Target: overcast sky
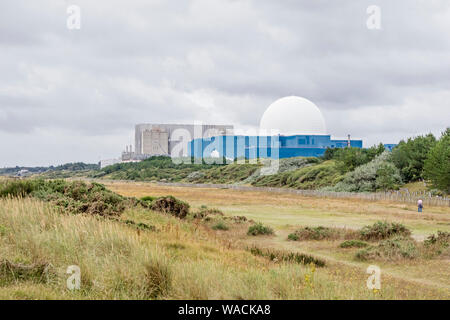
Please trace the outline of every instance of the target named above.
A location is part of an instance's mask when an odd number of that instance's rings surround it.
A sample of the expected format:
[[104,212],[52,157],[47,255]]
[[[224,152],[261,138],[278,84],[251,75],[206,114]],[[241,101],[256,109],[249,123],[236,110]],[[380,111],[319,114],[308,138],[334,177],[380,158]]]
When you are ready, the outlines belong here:
[[[189,123],[195,120],[207,123],[229,124],[246,128],[258,125],[263,112],[275,100],[287,95],[298,95],[313,101],[322,111],[326,119],[328,133],[335,137],[344,137],[349,133],[356,138],[362,138],[366,147],[379,142],[394,143],[409,136],[431,132],[438,136],[450,123],[450,0],[369,1],[225,0],[166,1],[158,0],[97,1],[87,0],[0,0],[0,166],[59,164],[78,161],[97,162],[101,159],[118,157],[126,144],[134,144],[134,124],[145,122]],[[369,30],[365,24],[369,16],[366,11],[368,5],[378,5],[381,10],[381,30]],[[67,8],[77,4],[81,10],[81,30],[67,29]]]

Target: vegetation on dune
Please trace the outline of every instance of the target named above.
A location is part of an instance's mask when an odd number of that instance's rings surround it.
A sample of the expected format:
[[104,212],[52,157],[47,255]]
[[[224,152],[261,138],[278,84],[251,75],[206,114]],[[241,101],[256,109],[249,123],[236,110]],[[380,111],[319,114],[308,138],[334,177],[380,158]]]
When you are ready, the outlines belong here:
[[289,240],[299,241],[306,240],[324,240],[349,239],[356,236],[356,232],[352,230],[341,228],[324,227],[322,226],[314,227],[310,227],[306,226],[295,231],[295,232],[288,235]]
[[369,247],[365,249],[359,251],[355,254],[356,259],[364,261],[369,260],[391,260],[412,259],[417,258],[419,253],[417,246],[414,240],[407,238],[400,237],[398,238],[388,239],[381,241],[378,245]]
[[[314,254],[257,247],[246,248],[241,242],[244,238],[260,245],[271,238],[262,239],[246,235],[247,224],[234,225],[248,219],[224,215],[221,210],[204,206],[194,210],[176,198],[147,196],[137,199],[120,196],[125,207],[121,212],[112,216],[104,214],[62,214],[62,210],[67,213],[81,213],[58,205],[54,198],[68,198],[72,201],[96,201],[85,193],[99,194],[107,200],[110,192],[101,185],[76,182],[22,180],[0,183],[0,298],[57,299],[313,299],[377,298],[365,287],[366,275],[363,270],[329,262]],[[393,278],[383,286],[383,299],[428,297],[427,294],[442,294],[437,291],[409,290],[408,284]],[[385,242],[378,250],[380,254],[366,253],[365,259],[411,259],[403,251],[413,253],[404,243],[398,251],[395,245]],[[438,248],[443,252],[448,249],[448,234],[439,233],[428,239],[423,247],[414,242],[417,254],[413,257],[420,258],[425,247]],[[81,290],[69,291],[66,286],[68,265],[78,265],[81,270]],[[256,234],[267,234],[273,229],[262,224],[255,224]],[[410,241],[404,238],[391,237],[391,241]],[[210,223],[201,223],[207,217],[215,217]],[[215,232],[210,229],[225,230],[224,225],[229,229],[225,232]],[[343,254],[355,254],[349,248]],[[345,231],[338,239],[348,237]],[[328,234],[324,227],[319,232]],[[416,288],[417,282],[409,287]]]
[[107,178],[119,180],[125,180],[148,181],[154,180],[161,181],[179,181],[186,178],[190,174],[196,171],[209,169],[217,167],[219,165],[197,164],[186,164],[182,163],[178,164],[173,161],[172,158],[165,156],[155,156],[136,163],[120,163],[108,166],[91,175],[94,178]]
[[77,162],[75,163],[69,163],[61,165],[56,166],[42,167],[44,166],[38,167],[28,167],[20,166],[5,168],[0,168],[0,175],[16,175],[22,170],[26,170],[30,173],[35,174],[44,173],[47,175],[59,175],[66,174],[69,176],[78,172],[82,172],[86,173],[95,170],[99,169],[99,164],[88,164],[81,162]]
[[121,214],[127,206],[133,204],[133,199],[126,198],[115,193],[107,189],[102,185],[97,183],[92,183],[88,184],[82,181],[68,182],[61,180],[52,180],[31,179],[27,180],[7,180],[0,184],[0,197],[23,197],[30,196],[45,201],[50,202],[58,207],[66,210],[72,213],[82,213],[112,216]]
[[374,146],[366,149],[356,148],[352,147],[348,148],[328,148],[325,152],[323,159],[328,160],[334,159],[337,163],[337,167],[342,174],[352,171],[358,167],[365,164],[370,162],[385,151],[383,144],[379,144],[378,146]]
[[335,184],[341,180],[342,176],[337,168],[335,160],[330,160],[315,165],[305,166],[299,169],[266,176],[262,176],[254,181],[252,185],[256,186],[275,187],[288,187],[298,189],[316,189]]
[[347,240],[343,242],[339,245],[339,247],[344,248],[361,248],[369,246],[369,243],[360,240],[354,239],[350,240]]
[[189,212],[189,208],[190,208],[189,204],[176,198],[172,196],[167,196],[163,197],[160,197],[152,201],[150,208],[155,211],[166,212],[164,213],[169,213],[181,219],[186,217]]
[[[312,256],[291,252],[262,250],[260,255],[268,259],[264,261],[249,252],[224,247],[220,241],[210,237],[187,222],[138,207],[124,211],[125,216],[149,225],[155,225],[161,232],[143,232],[108,219],[99,219],[91,215],[63,215],[52,206],[31,198],[13,199],[0,199],[0,225],[4,226],[5,233],[1,235],[2,259],[0,263],[1,280],[0,298],[18,298],[18,292],[30,299],[236,299],[293,299],[316,298],[343,298],[353,296],[370,299],[370,293],[358,284],[344,284],[317,270],[317,277],[306,282],[310,268],[302,265],[312,263],[323,267],[325,262]],[[78,265],[81,270],[81,290],[70,291],[66,287],[68,265]],[[314,292],[310,290],[312,284],[315,288]]]
[[234,163],[223,166],[219,166],[207,170],[197,171],[192,174],[186,178],[187,181],[193,183],[218,183],[222,184],[227,183],[234,183],[243,181],[249,177],[253,174],[258,170],[259,166],[258,164],[240,164]]
[[387,190],[398,189],[402,182],[398,169],[390,161],[391,155],[387,150],[369,162],[358,167],[354,170],[347,173],[340,182],[333,187],[324,188],[327,190],[333,191],[356,192],[373,192],[379,190]]
[[248,228],[247,234],[252,236],[265,235],[270,235],[274,234],[274,230],[270,227],[263,224],[259,222],[256,223]]
[[411,235],[411,231],[403,225],[399,223],[382,221],[378,221],[372,225],[365,226],[359,231],[359,235],[362,240],[381,240],[390,238],[395,236],[399,236],[408,237]]

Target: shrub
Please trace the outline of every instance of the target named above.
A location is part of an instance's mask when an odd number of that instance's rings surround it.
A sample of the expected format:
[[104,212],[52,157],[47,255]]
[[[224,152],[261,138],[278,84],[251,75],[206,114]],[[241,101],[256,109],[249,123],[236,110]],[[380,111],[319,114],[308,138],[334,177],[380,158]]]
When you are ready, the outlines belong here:
[[0,185],[0,196],[4,197],[9,196],[17,197],[18,196],[31,196],[53,204],[72,213],[83,213],[100,215],[105,216],[112,216],[121,214],[129,203],[130,198],[126,198],[106,189],[103,185],[96,183],[87,184],[81,181],[68,182],[63,180],[52,180],[48,181],[40,179],[28,179],[30,180],[8,181]]
[[439,231],[438,230],[437,235],[433,234],[427,237],[428,238],[424,241],[424,245],[431,245],[438,244],[442,246],[446,247],[450,245],[450,232],[445,232]]
[[336,166],[336,162],[333,160],[325,161],[321,163],[307,165],[296,170],[283,172],[278,174],[262,176],[255,180],[252,185],[257,186],[280,187],[289,187],[299,189],[315,189],[328,186],[333,186],[342,179],[342,175],[339,172]]
[[339,247],[344,248],[361,248],[369,246],[370,245],[366,242],[359,240],[347,240],[343,242],[339,245]]
[[402,236],[406,237],[411,235],[411,231],[403,225],[399,223],[392,223],[379,221],[371,225],[369,225],[362,228],[359,233],[362,240],[380,240],[387,239],[394,236]]
[[251,248],[250,247],[250,251],[253,255],[265,257],[273,261],[282,261],[287,262],[307,265],[314,264],[319,267],[325,267],[325,261],[321,259],[316,258],[310,255],[294,252],[287,252],[279,250],[267,249],[261,249],[255,246]]
[[247,234],[248,235],[256,236],[259,235],[271,235],[274,233],[273,229],[258,222],[258,223],[255,224],[249,227]]
[[140,200],[146,202],[151,202],[156,199],[156,197],[150,196],[143,196],[145,197],[141,197]]
[[424,242],[424,255],[429,258],[439,255],[441,255],[444,251],[450,247],[450,232],[445,232],[439,231],[438,230],[437,235],[433,234],[427,237],[427,238]]
[[209,209],[205,206],[201,206],[199,210],[192,215],[194,219],[195,218],[200,219],[207,217],[209,215],[215,215],[224,216],[224,213],[220,210],[215,208],[211,208]]
[[292,233],[288,235],[288,240],[294,241],[298,241],[299,240],[299,236],[295,233]]
[[0,197],[8,197],[6,196],[15,197],[23,197],[28,195],[36,189],[36,186],[33,180],[9,180],[5,182],[4,182],[0,189]]
[[316,227],[308,227],[308,226],[297,230],[293,233],[288,236],[288,240],[316,240],[331,239],[329,240],[338,239],[347,239],[355,236],[356,232],[355,231],[342,228],[333,228],[320,226]]
[[189,211],[189,204],[176,198],[172,196],[161,197],[156,199],[152,202],[151,209],[157,211],[168,213],[173,215],[181,219],[185,218]]
[[412,239],[408,238],[399,238],[389,239],[381,241],[377,246],[372,246],[361,250],[356,253],[355,258],[362,261],[371,260],[387,260],[392,261],[404,259],[415,259],[418,255],[418,251],[417,247],[415,243]]
[[224,231],[229,229],[227,225],[222,221],[217,222],[214,226],[213,224],[212,229],[217,230],[224,230]]
[[373,192],[381,189],[385,190],[392,189],[398,189],[399,185],[401,185],[402,181],[399,171],[390,161],[390,153],[387,151],[378,156],[370,162],[360,166],[345,175],[343,179],[332,188],[326,188],[330,191],[345,192]]

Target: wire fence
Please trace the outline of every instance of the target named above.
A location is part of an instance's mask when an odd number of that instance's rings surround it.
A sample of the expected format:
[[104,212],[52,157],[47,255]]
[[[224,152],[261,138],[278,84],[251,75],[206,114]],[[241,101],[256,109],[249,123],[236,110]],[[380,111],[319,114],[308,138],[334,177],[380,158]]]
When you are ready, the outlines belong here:
[[410,192],[407,190],[370,193],[342,192],[338,192],[314,190],[300,190],[288,188],[260,187],[249,186],[229,184],[199,184],[158,182],[159,185],[165,185],[185,187],[210,188],[229,189],[248,191],[262,191],[286,194],[296,194],[304,196],[334,198],[361,199],[371,201],[390,201],[404,203],[417,203],[420,198],[423,201],[423,205],[432,206],[446,206],[450,207],[450,198],[446,197],[434,196],[429,192]]

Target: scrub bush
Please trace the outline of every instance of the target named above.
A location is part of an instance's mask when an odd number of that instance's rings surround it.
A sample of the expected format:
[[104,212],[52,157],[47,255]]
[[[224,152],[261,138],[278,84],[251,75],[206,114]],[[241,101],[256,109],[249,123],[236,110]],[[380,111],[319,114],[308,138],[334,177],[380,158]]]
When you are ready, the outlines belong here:
[[406,259],[413,259],[418,257],[419,253],[416,243],[412,239],[399,237],[400,238],[389,239],[381,241],[377,246],[372,246],[361,250],[356,253],[355,258],[362,261],[371,260],[385,260],[392,261]]
[[343,242],[339,245],[339,247],[344,248],[361,248],[369,246],[370,245],[366,242],[359,240],[347,240]]
[[258,223],[255,224],[249,227],[247,234],[248,235],[256,236],[259,235],[271,235],[274,233],[273,229],[258,222]]
[[357,235],[356,231],[351,230],[342,228],[333,228],[320,226],[316,227],[308,227],[308,226],[297,230],[293,233],[291,233],[288,237],[289,240],[321,240],[348,239],[354,237]]
[[188,213],[190,208],[189,204],[176,198],[172,196],[163,196],[165,197],[160,197],[154,200],[151,205],[151,209],[156,211],[168,213],[173,215],[181,219],[185,218]]
[[379,190],[386,190],[397,189],[403,183],[399,171],[394,164],[390,162],[390,153],[386,150],[385,152],[375,158],[375,159],[368,163],[360,166],[345,175],[343,179],[332,188],[327,188],[328,191],[347,192],[373,192]]
[[381,240],[390,238],[394,236],[400,236],[407,237],[411,235],[411,231],[403,225],[399,223],[393,223],[378,221],[372,225],[364,226],[359,232],[360,238],[363,240]]

